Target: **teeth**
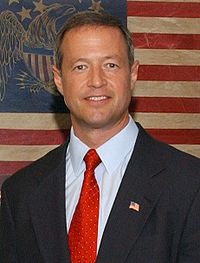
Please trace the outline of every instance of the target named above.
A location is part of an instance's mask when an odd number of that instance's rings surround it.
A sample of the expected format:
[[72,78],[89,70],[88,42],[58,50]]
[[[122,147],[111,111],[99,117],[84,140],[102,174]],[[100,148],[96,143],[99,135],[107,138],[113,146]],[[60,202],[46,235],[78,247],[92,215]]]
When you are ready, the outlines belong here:
[[90,97],[87,99],[94,101],[98,101],[106,99],[106,96],[99,96],[97,97]]

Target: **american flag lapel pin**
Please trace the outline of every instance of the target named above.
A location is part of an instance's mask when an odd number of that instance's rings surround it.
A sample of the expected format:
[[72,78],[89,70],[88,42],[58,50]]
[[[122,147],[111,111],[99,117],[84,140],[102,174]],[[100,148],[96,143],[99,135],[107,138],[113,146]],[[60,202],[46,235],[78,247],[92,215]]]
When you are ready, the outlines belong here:
[[139,212],[140,209],[140,205],[137,203],[133,201],[131,201],[129,207],[129,209],[131,209],[135,211]]

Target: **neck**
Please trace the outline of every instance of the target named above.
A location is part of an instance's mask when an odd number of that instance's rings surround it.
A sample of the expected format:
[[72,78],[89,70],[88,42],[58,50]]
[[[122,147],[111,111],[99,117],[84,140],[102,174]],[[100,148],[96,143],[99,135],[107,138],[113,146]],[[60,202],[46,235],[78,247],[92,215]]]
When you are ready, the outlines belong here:
[[109,128],[104,129],[102,128],[81,127],[81,129],[76,125],[72,123],[74,131],[75,136],[77,137],[85,144],[90,148],[96,149],[99,147],[114,136],[122,130],[128,123],[128,115],[124,120],[118,123],[117,123]]

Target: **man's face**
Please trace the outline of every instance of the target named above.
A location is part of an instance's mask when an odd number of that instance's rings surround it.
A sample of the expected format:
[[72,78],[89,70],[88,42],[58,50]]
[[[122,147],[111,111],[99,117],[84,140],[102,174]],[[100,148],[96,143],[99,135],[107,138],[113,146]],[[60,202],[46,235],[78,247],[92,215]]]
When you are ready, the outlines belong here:
[[128,108],[130,101],[132,92],[132,88],[136,80],[137,76],[138,63],[137,62],[130,68],[128,60],[127,48],[122,34],[117,28],[101,26],[84,26],[78,29],[73,29],[65,34],[61,48],[63,55],[63,60],[61,72],[54,67],[54,79],[59,91],[63,94],[65,102],[70,111],[72,123],[75,132],[85,128],[88,129],[100,129],[103,131],[116,127],[122,123],[128,122]]

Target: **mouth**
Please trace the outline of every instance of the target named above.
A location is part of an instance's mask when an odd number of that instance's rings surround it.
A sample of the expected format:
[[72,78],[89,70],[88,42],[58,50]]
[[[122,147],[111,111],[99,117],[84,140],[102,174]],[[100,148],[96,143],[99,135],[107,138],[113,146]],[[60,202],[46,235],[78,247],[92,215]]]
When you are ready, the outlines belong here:
[[96,101],[94,102],[99,101],[104,101],[110,98],[107,96],[102,96],[104,95],[100,96],[91,96],[86,98],[86,100],[92,101]]

